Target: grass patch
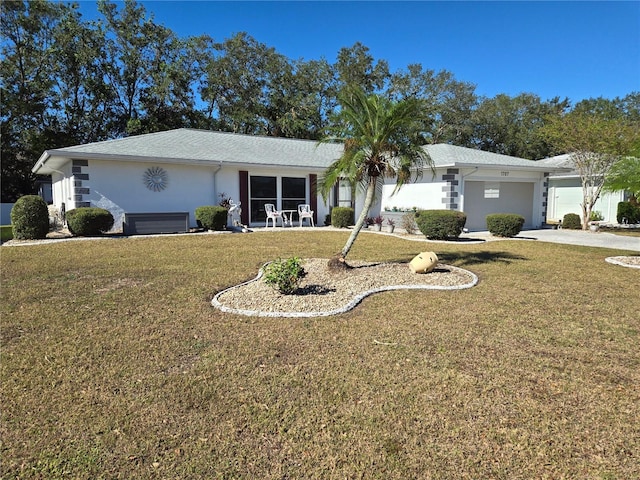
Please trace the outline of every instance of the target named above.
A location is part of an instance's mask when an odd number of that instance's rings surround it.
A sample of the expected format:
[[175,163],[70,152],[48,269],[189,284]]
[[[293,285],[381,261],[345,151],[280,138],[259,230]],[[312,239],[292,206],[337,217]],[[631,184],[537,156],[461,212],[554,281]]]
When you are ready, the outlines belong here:
[[600,227],[600,231],[611,233],[618,235],[627,236],[640,237],[640,228],[626,228],[604,227]]
[[[225,314],[209,306],[212,296],[222,289],[253,277],[265,261],[294,256],[328,258],[342,247],[349,232],[277,232],[242,235],[174,236],[60,243],[2,249],[2,354],[0,384],[2,405],[0,478],[509,478],[638,478],[640,442],[640,321],[637,271],[608,264],[603,259],[625,251],[513,240],[479,244],[428,244],[441,261],[473,271],[481,278],[477,287],[461,291],[394,291],[368,297],[354,310],[341,316],[313,319],[252,318]],[[426,245],[389,236],[361,235],[349,257],[369,261],[408,261]]]

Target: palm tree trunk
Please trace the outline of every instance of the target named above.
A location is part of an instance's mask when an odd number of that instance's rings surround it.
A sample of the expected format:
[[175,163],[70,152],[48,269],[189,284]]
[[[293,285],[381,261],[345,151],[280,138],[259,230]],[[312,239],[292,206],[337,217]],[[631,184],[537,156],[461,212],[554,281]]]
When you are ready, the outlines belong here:
[[347,256],[364,224],[371,208],[375,196],[376,186],[379,177],[371,177],[367,187],[365,199],[362,210],[351,234],[341,252],[341,256],[343,260]]

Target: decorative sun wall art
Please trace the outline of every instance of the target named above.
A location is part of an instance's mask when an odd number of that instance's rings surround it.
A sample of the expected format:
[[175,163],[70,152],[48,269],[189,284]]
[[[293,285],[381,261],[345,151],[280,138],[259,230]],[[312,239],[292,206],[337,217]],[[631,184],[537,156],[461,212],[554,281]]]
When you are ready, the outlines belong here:
[[167,186],[168,178],[168,174],[163,168],[154,166],[147,169],[144,174],[143,179],[144,183],[148,189],[157,192],[164,190]]

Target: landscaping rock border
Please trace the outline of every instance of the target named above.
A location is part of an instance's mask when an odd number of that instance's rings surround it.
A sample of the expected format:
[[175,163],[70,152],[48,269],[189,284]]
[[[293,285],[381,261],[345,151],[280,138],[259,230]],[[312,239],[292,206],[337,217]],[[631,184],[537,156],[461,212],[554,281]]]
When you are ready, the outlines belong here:
[[[457,290],[470,288],[478,284],[478,277],[471,272],[454,266],[439,264],[433,272],[428,274],[413,274],[406,263],[350,263],[354,268],[343,273],[330,273],[326,267],[328,259],[306,259],[304,267],[307,274],[295,295],[282,295],[262,280],[264,265],[254,279],[226,289],[216,294],[211,302],[214,307],[224,312],[247,316],[270,317],[298,317],[302,318],[331,316],[347,312],[355,307],[367,296],[380,292],[405,289],[444,290]],[[336,308],[331,308],[337,304],[342,306]]]

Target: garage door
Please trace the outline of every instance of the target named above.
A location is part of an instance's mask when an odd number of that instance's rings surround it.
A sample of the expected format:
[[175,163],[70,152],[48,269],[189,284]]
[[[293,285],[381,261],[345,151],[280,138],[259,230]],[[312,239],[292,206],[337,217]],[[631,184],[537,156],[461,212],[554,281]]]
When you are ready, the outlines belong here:
[[533,228],[533,198],[534,184],[525,182],[500,182],[466,181],[464,188],[465,193],[464,202],[464,211],[467,215],[466,227],[471,231],[480,231],[487,230],[486,221],[486,215],[493,213],[513,213],[521,215],[525,218],[524,229]]

